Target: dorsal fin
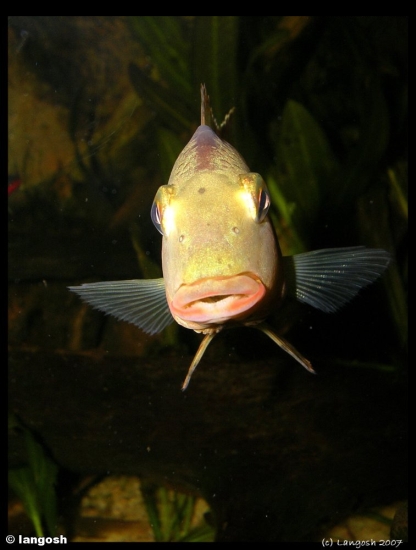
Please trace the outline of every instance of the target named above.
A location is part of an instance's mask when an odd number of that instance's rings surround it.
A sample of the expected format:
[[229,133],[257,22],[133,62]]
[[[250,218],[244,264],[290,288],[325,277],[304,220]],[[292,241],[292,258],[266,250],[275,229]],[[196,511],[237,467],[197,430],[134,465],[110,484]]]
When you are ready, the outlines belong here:
[[206,125],[210,126],[208,118],[212,117],[212,112],[209,101],[209,96],[208,96],[205,84],[201,84],[201,125]]
[[201,84],[201,125],[206,125],[212,128],[216,133],[220,137],[222,137],[225,128],[229,121],[231,116],[236,108],[233,106],[225,116],[223,121],[219,125],[213,113],[212,108],[210,104],[210,99],[205,84]]

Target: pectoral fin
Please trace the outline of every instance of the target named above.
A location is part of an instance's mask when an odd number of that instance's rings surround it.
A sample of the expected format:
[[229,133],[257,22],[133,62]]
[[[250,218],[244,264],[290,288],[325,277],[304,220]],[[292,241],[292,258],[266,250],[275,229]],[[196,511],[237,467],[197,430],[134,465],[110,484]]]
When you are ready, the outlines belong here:
[[87,283],[80,286],[69,287],[70,290],[76,293],[84,300],[101,311],[113,315],[119,319],[133,323],[147,333],[152,334],[157,333],[174,321],[167,304],[164,280],[160,279],[113,281],[105,282]]
[[359,290],[375,281],[387,267],[391,260],[390,254],[382,249],[369,249],[363,246],[355,247],[323,249],[283,258],[285,271],[288,287],[288,292],[295,296],[299,301],[306,303],[325,312],[334,312],[353,298]]

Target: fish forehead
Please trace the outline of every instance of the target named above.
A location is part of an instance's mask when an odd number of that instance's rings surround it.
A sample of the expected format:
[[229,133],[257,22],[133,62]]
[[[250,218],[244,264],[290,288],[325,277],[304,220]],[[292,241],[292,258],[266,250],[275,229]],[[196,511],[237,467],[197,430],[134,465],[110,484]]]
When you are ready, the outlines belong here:
[[240,183],[239,174],[222,173],[204,170],[196,173],[186,181],[176,188],[172,201],[177,222],[186,226],[192,224],[193,229],[198,229],[193,225],[195,218],[202,222],[216,221],[218,225],[224,223],[229,224],[230,219],[251,221],[249,218],[247,208],[244,203],[244,188]]
[[180,186],[200,171],[207,171],[237,175],[243,173],[249,172],[249,169],[242,157],[229,143],[220,139],[210,127],[202,125],[196,131],[175,162],[168,184]]

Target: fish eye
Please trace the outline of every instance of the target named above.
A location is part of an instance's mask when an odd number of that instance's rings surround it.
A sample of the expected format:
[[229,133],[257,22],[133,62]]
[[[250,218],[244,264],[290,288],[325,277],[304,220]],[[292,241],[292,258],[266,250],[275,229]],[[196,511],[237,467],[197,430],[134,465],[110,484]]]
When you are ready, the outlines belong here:
[[271,203],[269,194],[266,188],[264,187],[259,190],[258,200],[257,213],[256,219],[258,222],[262,222],[266,216],[268,212]]
[[152,205],[151,210],[151,217],[152,221],[156,228],[162,235],[164,234],[162,230],[161,224],[162,218],[161,213],[160,204],[155,200]]
[[240,181],[247,194],[247,198],[246,201],[249,206],[252,217],[257,223],[261,223],[265,218],[268,212],[271,202],[269,193],[266,185],[262,177],[256,173],[248,173],[240,176]]
[[151,218],[156,228],[164,237],[168,237],[174,226],[174,209],[171,204],[171,199],[174,194],[174,185],[162,185],[158,190],[155,196],[151,209]]

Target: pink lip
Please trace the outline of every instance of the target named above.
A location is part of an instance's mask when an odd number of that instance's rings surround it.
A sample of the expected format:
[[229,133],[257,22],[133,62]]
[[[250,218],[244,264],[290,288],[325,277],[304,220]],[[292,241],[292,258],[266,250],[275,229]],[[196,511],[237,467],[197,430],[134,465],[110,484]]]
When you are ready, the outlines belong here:
[[229,277],[221,277],[202,279],[191,284],[182,285],[176,292],[170,305],[172,315],[180,318],[187,322],[208,323],[218,323],[239,317],[252,308],[262,299],[266,292],[265,285],[250,275],[245,274]]

